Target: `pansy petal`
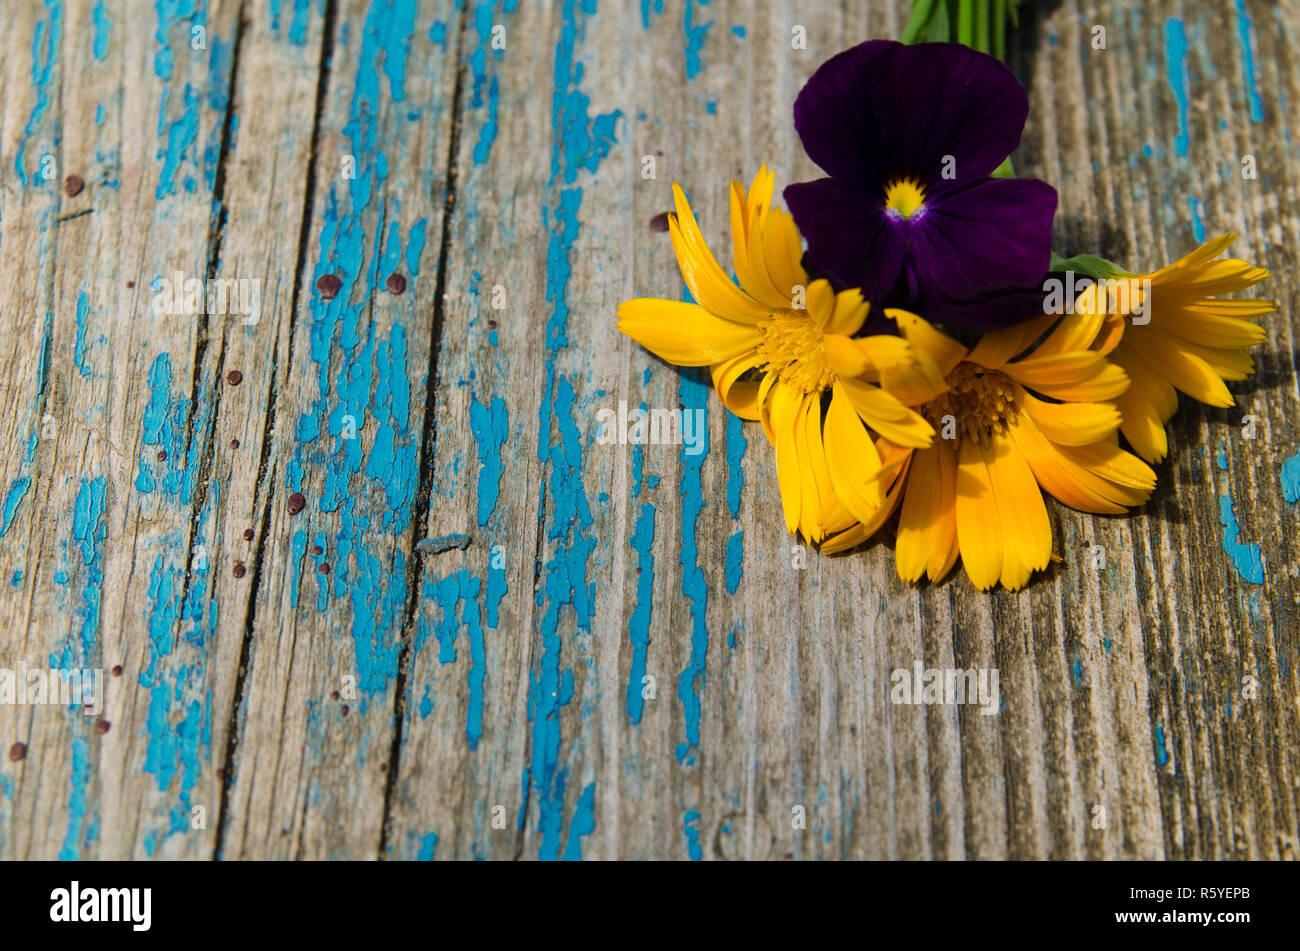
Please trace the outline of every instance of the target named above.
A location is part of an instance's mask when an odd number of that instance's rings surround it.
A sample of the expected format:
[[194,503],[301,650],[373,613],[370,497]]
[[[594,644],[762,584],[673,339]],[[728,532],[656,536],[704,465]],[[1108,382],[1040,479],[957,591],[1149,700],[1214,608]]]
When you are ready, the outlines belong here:
[[956,301],[925,287],[920,287],[918,296],[912,305],[933,320],[945,325],[970,331],[980,331],[1000,328],[1031,320],[1042,314],[1044,294],[1040,284],[1029,288],[997,290]]
[[1052,222],[1057,206],[1057,192],[1044,182],[1030,179],[989,179],[927,203],[927,213],[918,220],[910,221],[908,231],[914,258],[913,266],[921,285],[955,300],[969,299],[983,293],[1012,288],[1040,287],[1049,267]]
[[[1018,146],[1028,112],[1027,94],[1012,72],[994,57],[954,44],[926,43],[908,46],[889,40],[870,40],[826,60],[803,87],[794,105],[795,125],[808,155],[827,173],[838,178],[883,186],[889,177],[908,173],[924,175],[925,182],[967,184],[989,175]],[[951,167],[956,177],[943,178],[944,167]]]
[[839,288],[860,287],[868,300],[883,300],[892,288],[901,272],[906,248],[906,236],[884,215],[883,202],[831,179],[820,180],[788,186],[783,195],[801,233],[809,245],[804,261],[812,272],[826,276]]

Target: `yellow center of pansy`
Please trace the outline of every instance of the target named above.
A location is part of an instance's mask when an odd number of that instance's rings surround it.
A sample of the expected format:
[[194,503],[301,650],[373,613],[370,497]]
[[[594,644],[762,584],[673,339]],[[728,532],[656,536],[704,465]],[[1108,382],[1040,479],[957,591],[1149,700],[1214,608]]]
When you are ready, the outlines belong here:
[[836,377],[827,363],[823,349],[824,332],[805,311],[785,311],[772,314],[770,318],[758,325],[765,335],[756,348],[757,355],[765,361],[764,369],[778,374],[781,383],[805,393],[817,392],[828,388],[834,384]]
[[1017,417],[1016,388],[1014,382],[1003,373],[963,361],[948,375],[949,391],[920,407],[920,412],[934,427],[939,438],[954,440],[968,438],[986,446],[994,434],[1005,432],[1007,427]]
[[886,188],[885,204],[887,210],[894,218],[907,219],[920,216],[925,210],[925,195],[923,185],[913,179],[905,178],[894,181]]

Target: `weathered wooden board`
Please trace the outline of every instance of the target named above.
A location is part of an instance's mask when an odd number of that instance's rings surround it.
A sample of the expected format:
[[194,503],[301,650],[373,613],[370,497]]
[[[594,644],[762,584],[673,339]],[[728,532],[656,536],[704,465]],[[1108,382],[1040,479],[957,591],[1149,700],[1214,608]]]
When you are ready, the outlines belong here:
[[[1235,253],[1269,265],[1279,311],[1231,410],[1183,406],[1152,503],[1130,519],[1096,518],[1052,507],[1058,565],[1022,593],[977,593],[959,572],[939,586],[899,583],[888,542],[835,559],[802,550],[783,530],[772,454],[758,428],[726,418],[700,374],[666,366],[617,333],[613,311],[624,298],[681,291],[668,238],[652,226],[680,181],[719,256],[728,251],[727,184],[767,162],[782,184],[814,176],[789,123],[793,96],[821,60],[860,39],[899,34],[906,3],[615,0],[222,0],[17,3],[0,49],[0,438],[0,665],[103,668],[107,690],[101,717],[57,706],[0,705],[0,856],[7,858],[1296,858],[1300,799],[1300,508],[1285,498],[1284,464],[1300,458],[1295,282],[1300,164],[1290,146],[1300,8],[1289,2],[1044,3],[1028,8],[1010,55],[1033,106],[1016,169],[1058,186],[1057,247],[1154,269],[1214,232],[1241,231]],[[708,450],[597,443],[597,413],[620,405],[705,411]],[[970,707],[891,704],[890,675],[921,665],[999,670],[997,715]],[[187,279],[257,281],[257,312],[155,313],[155,295],[178,271]]]

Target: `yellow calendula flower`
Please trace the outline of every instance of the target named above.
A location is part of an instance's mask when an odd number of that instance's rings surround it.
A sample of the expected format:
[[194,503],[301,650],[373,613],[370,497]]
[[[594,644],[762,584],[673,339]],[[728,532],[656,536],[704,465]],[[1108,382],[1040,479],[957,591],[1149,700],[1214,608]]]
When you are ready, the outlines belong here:
[[930,423],[879,384],[884,373],[902,377],[917,371],[913,350],[904,338],[887,334],[855,337],[867,319],[869,306],[857,289],[836,293],[826,280],[810,281],[802,265],[803,247],[792,217],[771,205],[775,176],[763,166],[746,194],[739,182],[732,182],[730,204],[736,286],[709,251],[682,190],[674,184],[676,215],[669,215],[671,238],[683,278],[696,303],[644,298],[628,301],[618,309],[619,329],[668,362],[683,366],[708,366],[723,405],[742,418],[761,421],[775,449],[786,526],[813,543],[875,515],[885,498],[880,474],[884,462],[867,426],[898,447],[928,447],[934,435]]
[[1129,286],[1090,287],[1075,307],[1082,318],[1105,316],[1105,323],[1093,347],[1126,370],[1133,384],[1115,400],[1123,419],[1121,431],[1137,453],[1150,462],[1160,462],[1169,451],[1165,426],[1178,407],[1177,391],[1214,407],[1229,407],[1235,403],[1224,382],[1243,380],[1254,371],[1254,361],[1245,350],[1264,341],[1266,330],[1250,320],[1276,311],[1274,302],[1260,299],[1224,299],[1217,296],[1244,290],[1270,277],[1267,270],[1237,259],[1214,260],[1238,237],[1230,233],[1209,241],[1176,262],[1152,273],[1119,279]]
[[882,445],[885,504],[871,517],[824,542],[823,551],[842,551],[862,543],[899,508],[896,565],[903,580],[942,579],[960,557],[972,582],[982,590],[998,585],[1017,590],[1048,564],[1052,551],[1052,534],[1042,490],[1080,511],[1115,514],[1147,501],[1156,477],[1146,464],[1117,445],[1120,414],[1112,402],[1129,386],[1125,372],[1092,347],[1103,321],[1050,316],[986,334],[969,350],[919,317],[903,311],[888,310],[918,356],[916,372],[883,374],[882,386],[931,422],[940,436],[926,449]]

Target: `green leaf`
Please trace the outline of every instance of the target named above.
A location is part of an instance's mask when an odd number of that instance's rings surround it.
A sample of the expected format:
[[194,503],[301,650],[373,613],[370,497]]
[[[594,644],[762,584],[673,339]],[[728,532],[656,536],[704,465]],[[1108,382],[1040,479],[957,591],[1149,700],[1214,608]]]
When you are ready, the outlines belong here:
[[1003,178],[1015,178],[1010,155],[992,172],[992,177]]
[[1049,270],[1053,272],[1073,271],[1078,274],[1084,274],[1096,280],[1100,280],[1130,277],[1131,273],[1106,260],[1094,255],[1082,254],[1067,259],[1062,258],[1053,251],[1050,257]]
[[931,42],[950,42],[952,38],[951,34],[954,17],[956,0],[940,0],[936,4],[929,28],[925,35],[925,40]]
[[902,32],[900,39],[904,44],[915,44],[925,37],[937,8],[942,5],[936,0],[914,0],[908,21]]

